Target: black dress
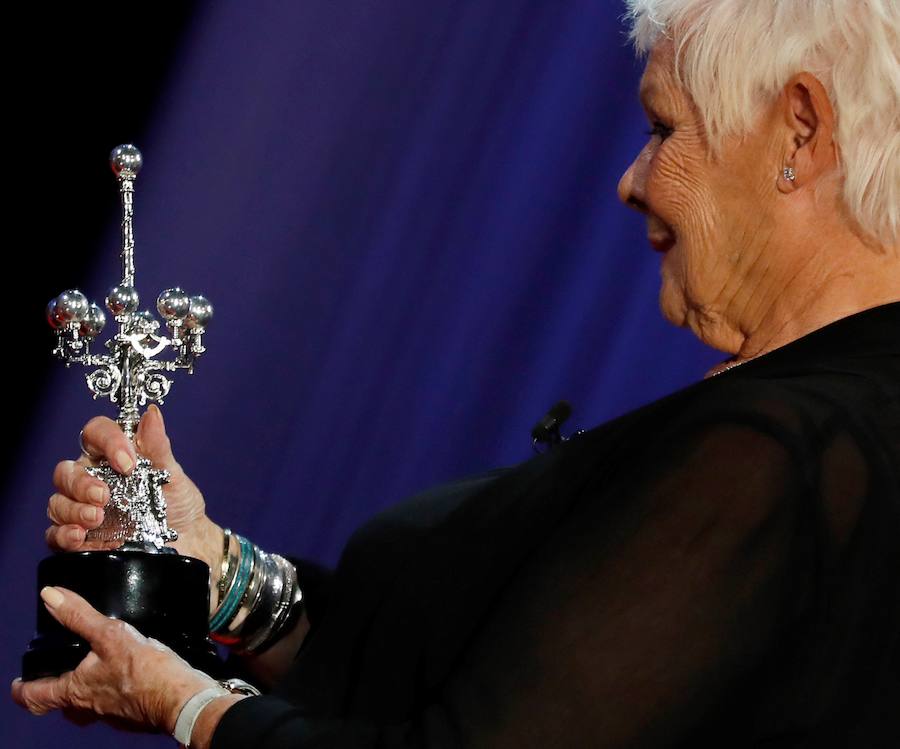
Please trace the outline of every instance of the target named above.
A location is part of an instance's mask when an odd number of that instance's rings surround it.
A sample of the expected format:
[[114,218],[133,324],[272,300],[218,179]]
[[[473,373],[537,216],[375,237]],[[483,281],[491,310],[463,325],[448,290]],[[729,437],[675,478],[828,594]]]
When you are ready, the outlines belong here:
[[354,535],[332,577],[298,561],[313,627],[289,674],[271,695],[243,700],[227,711],[214,734],[212,749],[339,747],[723,747],[848,747],[866,749],[900,745],[900,302],[848,317],[768,354],[599,427],[523,465],[436,490],[379,516]]

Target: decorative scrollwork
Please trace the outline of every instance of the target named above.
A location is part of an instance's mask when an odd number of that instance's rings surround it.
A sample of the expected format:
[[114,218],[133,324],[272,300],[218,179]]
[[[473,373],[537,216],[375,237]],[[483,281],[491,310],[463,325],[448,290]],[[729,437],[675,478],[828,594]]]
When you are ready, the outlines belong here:
[[126,336],[135,352],[145,359],[150,360],[171,345],[171,341],[167,338],[147,333],[140,332]]
[[109,397],[114,403],[116,400],[115,394],[120,385],[122,377],[120,369],[113,362],[107,362],[98,369],[86,376],[87,385],[95,397]]
[[145,374],[142,381],[142,386],[139,395],[139,401],[141,406],[145,405],[149,400],[153,400],[161,402],[167,396],[171,386],[171,381],[159,372],[155,372],[151,374]]

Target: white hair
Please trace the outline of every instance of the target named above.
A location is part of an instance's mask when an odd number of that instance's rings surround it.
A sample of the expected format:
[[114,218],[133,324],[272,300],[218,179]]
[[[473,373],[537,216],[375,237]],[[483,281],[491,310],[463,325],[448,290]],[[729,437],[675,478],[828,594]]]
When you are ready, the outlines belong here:
[[626,0],[632,38],[639,53],[647,54],[662,35],[676,44],[676,73],[704,116],[713,149],[729,134],[740,135],[750,130],[763,105],[771,103],[794,74],[805,70],[817,76],[828,92],[837,117],[836,134],[843,176],[843,197],[847,209],[860,227],[889,248],[900,243],[900,0]]

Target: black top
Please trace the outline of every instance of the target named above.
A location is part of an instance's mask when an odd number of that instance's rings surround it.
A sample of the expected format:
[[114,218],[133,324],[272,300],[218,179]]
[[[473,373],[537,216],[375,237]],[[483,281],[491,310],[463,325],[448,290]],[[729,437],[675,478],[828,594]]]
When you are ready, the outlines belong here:
[[526,464],[434,491],[379,516],[353,536],[333,577],[322,580],[302,562],[313,628],[287,677],[272,695],[242,700],[225,714],[213,738],[212,749],[338,747],[629,747],[900,747],[900,302],[848,317],[768,354],[599,427]]

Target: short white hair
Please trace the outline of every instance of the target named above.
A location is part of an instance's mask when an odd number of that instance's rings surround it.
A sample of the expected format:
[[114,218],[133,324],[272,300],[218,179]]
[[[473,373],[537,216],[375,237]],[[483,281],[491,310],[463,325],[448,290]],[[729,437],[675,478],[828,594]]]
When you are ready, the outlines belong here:
[[676,46],[676,73],[703,115],[713,149],[729,134],[740,135],[748,131],[764,105],[772,102],[794,74],[805,70],[815,75],[827,89],[837,116],[836,134],[844,183],[843,196],[846,207],[859,226],[889,248],[900,244],[900,17],[900,0],[626,0],[633,42],[640,53],[647,54],[660,37],[672,38]]

